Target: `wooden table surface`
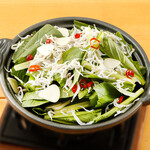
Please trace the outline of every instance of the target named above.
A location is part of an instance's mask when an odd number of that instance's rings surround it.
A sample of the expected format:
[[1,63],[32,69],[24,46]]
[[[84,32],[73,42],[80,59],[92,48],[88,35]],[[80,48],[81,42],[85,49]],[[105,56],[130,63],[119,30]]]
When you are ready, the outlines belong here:
[[[0,0],[0,38],[8,38],[12,39],[14,37],[23,30],[32,25],[41,21],[53,18],[60,17],[74,16],[94,18],[110,23],[122,29],[131,35],[143,48],[147,54],[150,60],[150,49],[149,51],[150,45],[150,0],[29,0],[24,1],[22,0],[10,0],[8,1],[4,0]],[[136,143],[140,145],[139,150],[149,150],[150,140],[150,106],[148,106],[147,109],[146,119],[145,120],[143,136],[138,137],[142,139],[140,143]],[[10,145],[0,143],[0,149],[7,150],[7,149],[12,150],[29,150],[29,148],[14,147]],[[4,95],[0,88],[0,117],[7,102]]]

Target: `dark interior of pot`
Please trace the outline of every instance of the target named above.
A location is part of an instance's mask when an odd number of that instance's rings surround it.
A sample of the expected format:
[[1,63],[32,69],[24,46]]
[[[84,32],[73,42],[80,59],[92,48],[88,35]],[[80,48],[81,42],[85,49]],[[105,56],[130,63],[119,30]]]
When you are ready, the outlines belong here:
[[[20,103],[16,97],[9,84],[8,83],[7,78],[9,75],[9,73],[5,71],[5,68],[2,73],[2,78],[3,82],[2,83],[3,89],[7,98],[14,109],[27,119],[32,122],[40,126],[53,130],[60,132],[71,133],[76,134],[81,133],[94,132],[98,130],[102,130],[106,128],[109,128],[116,125],[125,120],[131,116],[138,110],[142,103],[142,95],[140,101],[136,102],[128,111],[123,114],[120,114],[119,116],[100,122],[96,124],[84,126],[74,125],[66,125],[50,121],[45,120],[35,115],[26,109],[22,107]],[[118,28],[104,22],[102,22],[97,20],[86,18],[72,17],[69,17],[65,18],[60,18],[48,20],[37,24],[30,27],[19,34],[20,36],[24,36],[31,33],[35,30],[37,30],[43,26],[43,25],[48,23],[52,25],[69,28],[69,29],[73,27],[73,20],[76,20],[84,22],[91,25],[95,24],[96,26],[97,27],[103,30],[107,30],[114,33],[114,32],[119,31],[124,37],[126,41],[130,44],[132,44],[135,49],[133,59],[139,61],[141,65],[148,67],[149,67],[149,62],[146,55],[143,50],[137,42],[131,37],[123,31]],[[8,70],[12,67],[12,63],[11,58],[14,50],[10,50],[8,55],[6,57],[4,65],[7,69]],[[149,70],[145,76],[146,82],[145,88],[146,87],[147,87],[149,83]],[[17,35],[13,40],[13,43],[15,43],[20,39]]]

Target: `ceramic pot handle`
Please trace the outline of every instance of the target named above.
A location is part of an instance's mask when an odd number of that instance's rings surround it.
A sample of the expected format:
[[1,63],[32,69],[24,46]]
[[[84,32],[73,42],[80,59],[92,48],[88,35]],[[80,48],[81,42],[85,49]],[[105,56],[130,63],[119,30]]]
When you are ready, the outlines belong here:
[[142,100],[144,105],[150,105],[150,62],[147,67],[147,82],[145,86],[146,86],[145,89],[144,95],[143,96],[143,100]]
[[143,105],[150,105],[150,86],[149,84],[144,94],[144,96],[142,102],[143,100]]
[[6,55],[7,57],[9,50],[10,52],[10,47],[12,43],[12,40],[10,39],[0,39],[0,70],[3,68],[5,59],[6,59]]

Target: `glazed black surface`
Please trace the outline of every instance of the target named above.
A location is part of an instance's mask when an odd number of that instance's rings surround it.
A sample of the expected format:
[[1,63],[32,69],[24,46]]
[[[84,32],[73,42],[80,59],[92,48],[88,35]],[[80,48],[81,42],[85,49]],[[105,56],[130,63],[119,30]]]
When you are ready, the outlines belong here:
[[[147,72],[145,77],[146,79],[146,84],[144,87],[145,91],[138,102],[134,103],[136,104],[126,112],[114,118],[95,124],[87,126],[71,125],[66,125],[53,122],[45,120],[35,115],[24,108],[22,107],[17,99],[14,94],[8,83],[7,78],[8,74],[5,70],[4,68],[10,69],[11,67],[11,59],[13,52],[10,48],[12,43],[16,43],[19,39],[19,36],[16,36],[12,41],[8,40],[9,45],[7,43],[6,51],[3,55],[3,57],[0,57],[2,63],[1,66],[1,75],[0,73],[2,87],[6,96],[13,108],[23,116],[34,123],[49,129],[59,131],[57,132],[71,133],[75,134],[82,133],[93,132],[99,130],[103,130],[103,129],[112,127],[127,119],[135,113],[143,103],[148,104],[150,103],[150,98],[149,100],[150,94],[150,65],[147,57],[144,51],[140,45],[129,35],[120,29],[114,26],[104,22],[97,20],[88,18],[74,17],[67,17],[63,18],[58,18],[45,21],[34,25],[28,28],[19,34],[20,36],[24,36],[31,33],[32,31],[37,30],[43,26],[44,25],[48,23],[52,25],[56,25],[62,27],[72,28],[73,26],[73,20],[76,20],[84,22],[91,25],[95,24],[98,28],[105,30],[107,30],[114,33],[114,32],[119,31],[123,36],[128,43],[132,44],[135,50],[134,54],[134,58],[139,61],[141,65],[145,66],[147,68]],[[0,46],[0,51],[4,50]]]
[[4,116],[1,124],[0,125],[0,141],[8,143],[31,147],[38,149],[47,150],[85,150],[92,149],[115,150],[131,150],[135,134],[136,124],[139,118],[139,111],[132,116],[131,118],[124,122],[114,127],[105,130],[92,133],[88,134],[84,134],[74,135],[55,132],[38,126],[34,124],[33,124],[25,119],[16,112],[8,105],[7,107],[5,116]]

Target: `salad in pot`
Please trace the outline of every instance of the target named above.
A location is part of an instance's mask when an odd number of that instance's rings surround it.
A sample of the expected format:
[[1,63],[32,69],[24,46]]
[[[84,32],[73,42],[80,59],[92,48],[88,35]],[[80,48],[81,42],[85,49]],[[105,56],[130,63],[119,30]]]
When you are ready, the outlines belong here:
[[131,44],[127,43],[119,32],[113,33],[99,29],[94,25],[92,26],[75,20],[73,28],[71,29],[64,28],[47,24],[37,31],[35,31],[31,34],[24,37],[20,37],[21,40],[17,43],[12,45],[14,52],[12,59],[13,63],[8,80],[15,94],[22,106],[44,119],[65,124],[69,124],[90,125],[112,117],[114,117],[128,110],[140,98],[138,98],[145,90],[141,87],[145,84],[145,80],[143,76],[146,72],[146,68],[144,66],[140,66],[139,62],[134,60],[132,56],[134,49]]

